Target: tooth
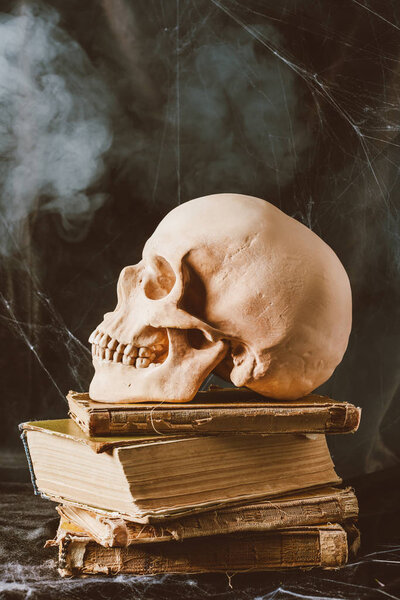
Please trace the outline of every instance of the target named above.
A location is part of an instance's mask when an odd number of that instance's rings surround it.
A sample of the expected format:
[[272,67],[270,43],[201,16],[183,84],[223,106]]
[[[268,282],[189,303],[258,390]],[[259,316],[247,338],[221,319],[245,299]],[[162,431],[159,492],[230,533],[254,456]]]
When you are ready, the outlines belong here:
[[146,368],[150,364],[150,360],[148,358],[144,357],[145,358],[137,358],[136,361],[136,367],[139,368]]
[[90,334],[88,342],[92,344],[97,333],[97,330],[95,330]]
[[108,343],[107,347],[112,350],[115,350],[118,344],[118,342],[117,340],[112,338]]
[[103,334],[101,338],[100,337],[99,345],[104,348],[106,348],[109,340],[109,338],[108,334]]
[[146,347],[142,347],[140,348],[139,349],[139,357],[149,357],[151,353],[150,349]]
[[113,351],[111,349],[107,348],[105,351],[105,356],[106,360],[107,360],[111,361],[113,356]]
[[113,355],[113,362],[121,362],[122,355],[119,353],[115,351]]
[[149,369],[154,368],[158,365],[155,364],[157,363],[151,362],[148,366]]
[[137,347],[133,346],[133,344],[128,344],[125,349],[124,351],[124,355],[128,355],[136,357],[138,353],[138,351]]
[[123,355],[122,358],[122,363],[126,365],[129,365],[131,360],[133,360],[132,358],[127,355]]
[[92,344],[91,349],[92,356],[95,356],[96,354],[96,346]]
[[99,348],[99,357],[102,359],[104,359],[104,349],[100,347]]
[[150,362],[151,362],[156,358],[156,354],[146,347],[147,348],[140,348],[139,351],[139,357],[142,357],[149,358]]
[[97,333],[94,338],[93,343],[97,345],[99,344],[99,340],[100,340],[103,334],[101,333],[103,332],[97,332]]
[[128,357],[129,361],[128,359],[128,364],[132,366],[135,366],[135,359],[136,361],[135,357],[131,356]]
[[125,346],[126,345],[121,343],[117,345],[116,352],[122,354],[123,354]]

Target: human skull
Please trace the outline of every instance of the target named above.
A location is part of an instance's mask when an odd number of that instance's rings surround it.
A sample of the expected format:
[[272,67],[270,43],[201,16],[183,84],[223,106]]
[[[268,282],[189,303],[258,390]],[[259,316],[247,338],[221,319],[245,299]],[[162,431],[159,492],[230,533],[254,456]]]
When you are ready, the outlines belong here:
[[237,386],[245,386],[263,395],[278,399],[295,399],[310,392],[329,378],[345,352],[351,327],[351,292],[348,277],[341,263],[331,248],[309,229],[264,200],[237,194],[218,194],[192,200],[173,209],[161,222],[144,247],[142,260],[136,265],[125,267],[120,274],[117,290],[118,302],[114,311],[106,314],[103,321],[91,336],[95,374],[90,386],[90,397],[95,401],[118,402],[162,401],[183,402],[191,400],[208,374],[213,371],[232,381]]

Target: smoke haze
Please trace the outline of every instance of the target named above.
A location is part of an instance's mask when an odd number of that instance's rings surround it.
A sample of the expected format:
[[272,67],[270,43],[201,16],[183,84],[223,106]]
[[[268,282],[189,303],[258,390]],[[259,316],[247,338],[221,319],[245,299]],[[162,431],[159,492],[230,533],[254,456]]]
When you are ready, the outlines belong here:
[[17,14],[0,16],[0,187],[0,208],[9,236],[2,231],[0,248],[3,253],[9,253],[11,248],[10,234],[16,239],[27,216],[39,209],[58,213],[67,232],[78,217],[81,224],[103,203],[103,194],[89,191],[104,174],[103,157],[112,142],[112,131],[110,121],[111,104],[110,95],[82,48],[58,26],[59,16],[55,10],[22,5]]

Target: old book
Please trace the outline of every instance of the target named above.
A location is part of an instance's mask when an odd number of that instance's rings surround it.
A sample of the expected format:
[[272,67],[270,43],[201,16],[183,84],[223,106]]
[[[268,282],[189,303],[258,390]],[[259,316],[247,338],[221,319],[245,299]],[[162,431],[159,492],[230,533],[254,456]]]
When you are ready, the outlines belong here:
[[289,496],[275,498],[271,500],[215,510],[187,516],[177,520],[170,520],[161,524],[142,524],[131,522],[111,513],[66,504],[57,506],[60,517],[58,540],[69,534],[73,534],[91,538],[98,543],[106,547],[159,542],[242,532],[261,532],[297,526],[344,522],[358,517],[358,505],[356,496],[351,488],[324,487]]
[[295,401],[280,402],[268,400],[252,392],[235,389],[218,390],[199,392],[189,404],[107,404],[91,401],[88,394],[70,391],[67,397],[70,417],[89,435],[118,435],[142,433],[204,434],[239,433],[255,434],[266,433],[347,433],[356,431],[359,425],[361,410],[349,403],[335,401],[325,396],[311,395]]
[[150,519],[165,518],[212,509],[224,505],[286,494],[318,486],[336,484],[341,481],[335,472],[325,436],[318,435],[311,439],[303,435],[286,434],[269,436],[242,435],[173,437],[156,434],[121,438],[105,437],[90,438],[70,419],[59,420],[25,423],[21,427],[33,473],[33,482],[39,492],[61,502],[65,500],[107,509],[128,515],[130,519],[145,522]]
[[266,533],[235,534],[161,543],[132,545],[125,547],[106,548],[90,540],[71,535],[62,539],[59,544],[59,571],[62,576],[108,575],[127,574],[147,575],[169,573],[186,573],[260,571],[284,569],[321,567],[327,569],[337,568],[346,564],[350,552],[358,546],[358,531],[354,525],[345,528],[337,524],[300,527]]

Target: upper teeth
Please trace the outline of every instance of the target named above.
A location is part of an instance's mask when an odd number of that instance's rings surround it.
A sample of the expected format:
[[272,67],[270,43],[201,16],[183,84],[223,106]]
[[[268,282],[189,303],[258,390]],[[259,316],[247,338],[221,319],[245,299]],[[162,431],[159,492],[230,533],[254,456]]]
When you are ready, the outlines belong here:
[[[121,362],[126,365],[134,366],[138,368],[145,368],[151,365],[156,366],[162,362],[160,357],[164,353],[165,347],[161,344],[155,344],[150,347],[138,347],[131,344],[124,344],[97,329],[89,336],[89,341],[92,345],[92,355],[102,360],[113,362]],[[153,362],[158,359],[156,363]]]

